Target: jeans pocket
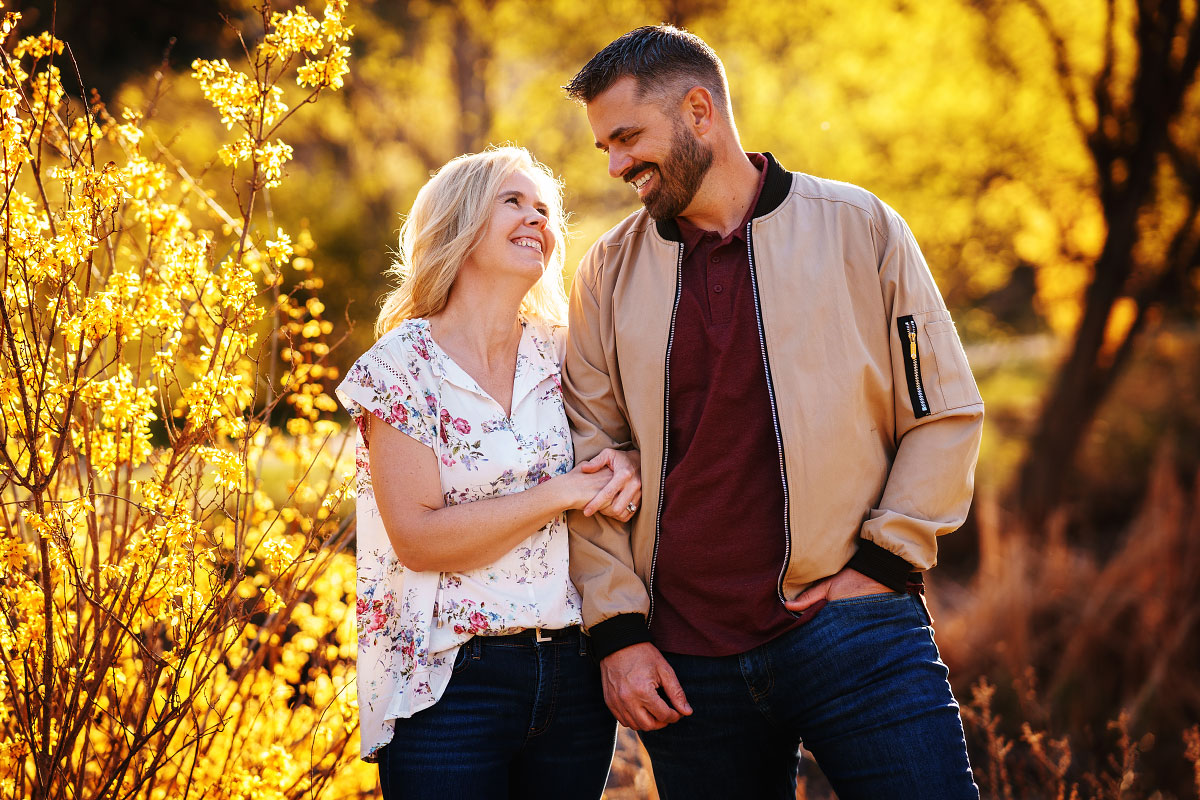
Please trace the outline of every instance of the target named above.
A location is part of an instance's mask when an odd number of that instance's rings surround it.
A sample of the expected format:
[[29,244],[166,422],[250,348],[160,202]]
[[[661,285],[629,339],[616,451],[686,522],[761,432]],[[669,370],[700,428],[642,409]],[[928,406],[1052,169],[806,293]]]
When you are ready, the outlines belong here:
[[477,640],[472,638],[460,646],[456,655],[452,668],[452,676],[459,675],[473,663],[478,661],[481,656],[481,649]]
[[907,599],[908,592],[884,592],[879,593],[841,598],[827,601],[826,607],[843,607],[875,605]]

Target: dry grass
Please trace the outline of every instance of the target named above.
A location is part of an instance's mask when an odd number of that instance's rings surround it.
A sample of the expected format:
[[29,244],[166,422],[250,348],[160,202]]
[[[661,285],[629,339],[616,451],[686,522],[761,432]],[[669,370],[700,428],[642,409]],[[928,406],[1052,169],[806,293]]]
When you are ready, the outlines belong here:
[[1163,448],[1155,461],[1143,505],[1106,561],[1066,543],[1060,522],[1037,538],[1015,531],[994,501],[983,498],[980,508],[980,570],[973,583],[940,614],[938,641],[965,704],[964,719],[981,788],[988,797],[1112,798],[1195,797],[1196,747],[1185,737],[1200,715],[1200,650],[1195,643],[1200,621],[1200,475],[1187,487],[1179,478],[1170,448]]

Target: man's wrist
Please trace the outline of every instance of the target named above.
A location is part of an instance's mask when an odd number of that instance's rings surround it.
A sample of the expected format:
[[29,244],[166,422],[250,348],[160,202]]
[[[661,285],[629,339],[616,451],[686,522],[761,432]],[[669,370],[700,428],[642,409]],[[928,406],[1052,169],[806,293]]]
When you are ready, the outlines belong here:
[[592,650],[599,661],[617,651],[636,644],[651,641],[645,615],[638,613],[624,613],[607,619],[588,628]]
[[860,538],[857,553],[847,562],[846,567],[854,570],[897,592],[904,592],[914,567],[905,560],[869,540]]

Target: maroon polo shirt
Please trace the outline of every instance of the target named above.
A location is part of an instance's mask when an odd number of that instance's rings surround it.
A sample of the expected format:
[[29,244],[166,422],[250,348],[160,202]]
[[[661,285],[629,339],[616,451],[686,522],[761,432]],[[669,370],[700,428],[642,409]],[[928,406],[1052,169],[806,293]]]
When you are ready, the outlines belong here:
[[649,632],[658,649],[668,652],[710,656],[732,655],[761,645],[802,622],[783,608],[776,589],[785,559],[784,493],[779,454],[759,336],[746,232],[764,182],[766,161],[761,154],[749,154],[762,176],[744,221],[728,236],[700,229],[681,218],[677,219],[684,246],[680,296],[669,360],[667,469],[654,581],[654,611]]

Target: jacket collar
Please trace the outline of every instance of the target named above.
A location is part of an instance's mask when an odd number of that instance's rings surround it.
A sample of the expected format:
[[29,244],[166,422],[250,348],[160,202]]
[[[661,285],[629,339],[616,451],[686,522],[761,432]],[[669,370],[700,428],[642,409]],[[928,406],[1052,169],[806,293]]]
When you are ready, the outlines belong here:
[[[763,152],[767,162],[766,168],[767,172],[764,185],[753,213],[754,219],[763,216],[777,209],[785,200],[792,184],[792,175],[782,167],[770,152]],[[655,221],[655,225],[660,236],[669,241],[682,242],[683,238],[675,218]]]

